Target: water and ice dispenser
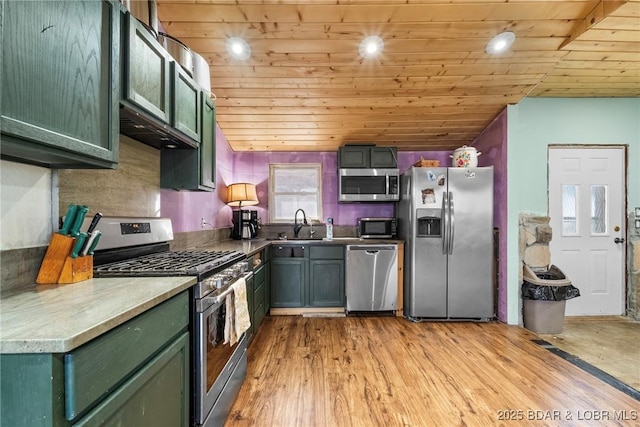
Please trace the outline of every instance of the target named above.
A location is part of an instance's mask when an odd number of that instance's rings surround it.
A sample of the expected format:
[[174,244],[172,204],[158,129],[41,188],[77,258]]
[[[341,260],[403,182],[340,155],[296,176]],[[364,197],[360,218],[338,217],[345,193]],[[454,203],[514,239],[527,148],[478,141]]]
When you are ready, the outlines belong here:
[[442,211],[441,209],[417,209],[416,213],[417,223],[416,237],[442,237],[442,223],[441,219]]

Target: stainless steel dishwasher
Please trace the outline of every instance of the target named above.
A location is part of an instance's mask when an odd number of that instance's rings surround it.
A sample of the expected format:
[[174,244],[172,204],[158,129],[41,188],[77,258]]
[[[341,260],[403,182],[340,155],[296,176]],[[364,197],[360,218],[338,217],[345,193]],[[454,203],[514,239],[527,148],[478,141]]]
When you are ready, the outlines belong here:
[[397,301],[398,274],[397,267],[397,245],[393,244],[371,245],[347,245],[346,260],[346,311],[388,311],[396,309]]

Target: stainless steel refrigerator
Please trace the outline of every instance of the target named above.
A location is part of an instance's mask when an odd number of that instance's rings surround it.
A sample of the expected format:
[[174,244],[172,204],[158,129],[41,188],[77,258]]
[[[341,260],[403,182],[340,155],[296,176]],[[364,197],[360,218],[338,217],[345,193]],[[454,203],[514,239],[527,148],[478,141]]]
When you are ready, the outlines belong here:
[[429,319],[440,320],[488,320],[494,317],[493,226],[493,167],[467,168],[443,168],[411,167],[401,178],[401,199],[397,204],[399,237],[405,241],[404,276],[404,315],[411,320]]

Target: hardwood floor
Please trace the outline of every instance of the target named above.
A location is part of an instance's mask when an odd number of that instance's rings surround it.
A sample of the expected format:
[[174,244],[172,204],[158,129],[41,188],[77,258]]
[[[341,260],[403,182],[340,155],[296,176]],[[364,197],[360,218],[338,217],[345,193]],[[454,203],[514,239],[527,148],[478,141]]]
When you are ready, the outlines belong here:
[[628,385],[640,391],[640,337],[640,323],[621,316],[609,316],[597,317],[564,317],[563,332],[559,334],[537,334],[543,339],[560,349],[580,358],[604,371]]
[[248,374],[225,425],[230,426],[454,426],[530,425],[535,426],[640,426],[640,403],[531,341],[536,335],[522,328],[498,323],[412,323],[402,318],[374,317],[322,318],[317,317],[273,316],[266,319],[250,347]]

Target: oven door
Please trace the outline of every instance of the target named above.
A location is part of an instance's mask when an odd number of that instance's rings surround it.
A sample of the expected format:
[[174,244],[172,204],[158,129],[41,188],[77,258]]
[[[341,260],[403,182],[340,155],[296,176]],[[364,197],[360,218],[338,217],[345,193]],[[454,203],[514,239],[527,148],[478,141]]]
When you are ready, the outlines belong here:
[[[199,426],[210,422],[212,409],[220,402],[226,407],[232,402],[243,381],[238,381],[238,376],[246,377],[246,358],[247,338],[246,333],[232,346],[224,342],[224,335],[226,312],[226,291],[222,296],[202,298],[199,305],[204,307],[200,311],[196,306],[194,335],[196,340],[194,344],[195,354],[195,424]],[[248,280],[252,273],[250,272],[243,276]],[[226,418],[226,411],[222,416]],[[208,307],[207,301],[211,303]]]

